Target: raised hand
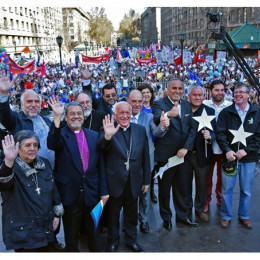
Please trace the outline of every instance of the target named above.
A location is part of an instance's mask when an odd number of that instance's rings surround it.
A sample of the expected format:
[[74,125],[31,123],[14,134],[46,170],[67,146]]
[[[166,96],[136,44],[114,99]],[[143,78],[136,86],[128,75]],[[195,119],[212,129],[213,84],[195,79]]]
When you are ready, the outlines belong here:
[[0,95],[4,95],[8,94],[8,91],[13,87],[16,76],[10,81],[10,77],[8,72],[7,76],[4,71],[4,69],[0,74]]
[[2,144],[3,150],[5,157],[5,162],[6,166],[10,167],[10,169],[13,165],[16,158],[18,154],[19,147],[19,143],[16,143],[15,145],[14,139],[12,135],[6,135],[2,141]]
[[160,125],[162,129],[165,129],[169,126],[170,122],[169,118],[165,115],[164,111],[163,110],[160,118]]
[[106,115],[105,118],[104,120],[103,118],[103,126],[105,134],[105,138],[106,140],[110,140],[111,139],[113,135],[115,135],[118,130],[120,126],[121,125],[117,125],[117,127],[114,126],[114,116],[111,117],[110,115]]
[[53,96],[51,97],[50,97],[49,101],[47,101],[48,103],[51,107],[53,111],[54,115],[54,117],[61,117],[64,111],[64,107],[65,105],[64,103],[60,104],[58,96],[56,98]]
[[180,102],[176,101],[175,100],[174,105],[171,110],[167,112],[167,116],[170,118],[173,117],[177,117],[179,114],[179,109],[178,107],[179,103]]

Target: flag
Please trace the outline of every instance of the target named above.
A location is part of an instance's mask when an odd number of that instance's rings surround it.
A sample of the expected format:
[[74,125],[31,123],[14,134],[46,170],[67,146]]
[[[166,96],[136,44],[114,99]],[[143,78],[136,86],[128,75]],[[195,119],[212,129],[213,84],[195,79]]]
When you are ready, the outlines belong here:
[[34,66],[35,60],[32,61],[23,66],[20,66],[14,61],[9,57],[10,62],[9,66],[9,70],[13,73],[11,74],[20,74],[24,73],[27,74],[33,72],[35,68]]
[[101,199],[100,201],[94,208],[91,212],[91,215],[94,222],[95,228],[95,230],[98,226],[99,222],[103,209],[103,203]]
[[126,49],[124,54],[125,58],[129,57],[130,59],[130,55],[127,49]]
[[182,56],[180,56],[175,59],[174,60],[176,66],[179,65],[181,65],[181,62]]
[[27,53],[31,52],[30,51],[29,47],[27,45],[22,51],[22,52]]
[[47,74],[46,73],[45,63],[43,59],[42,69],[41,67],[41,73],[40,77],[42,77]]
[[40,53],[38,47],[37,50],[37,60],[36,65],[37,67],[40,66],[40,60],[41,58]]
[[189,74],[190,80],[195,80],[194,75],[191,71],[187,65],[187,69]]
[[194,72],[193,76],[194,74],[194,79],[198,85],[201,85],[199,86],[203,87],[202,82],[201,84],[200,80],[196,74],[196,72]]
[[117,50],[116,61],[121,63],[122,61],[122,56],[118,48]]

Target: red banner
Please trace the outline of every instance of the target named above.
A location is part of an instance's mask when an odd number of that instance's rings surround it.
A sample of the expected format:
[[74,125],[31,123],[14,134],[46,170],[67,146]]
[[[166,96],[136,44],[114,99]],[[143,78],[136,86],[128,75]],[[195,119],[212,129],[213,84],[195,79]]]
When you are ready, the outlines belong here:
[[14,61],[9,57],[10,62],[9,66],[9,70],[13,73],[11,74],[20,74],[24,73],[27,74],[33,72],[35,68],[34,64],[35,62],[35,60],[32,61],[23,66],[20,66]]
[[260,67],[260,50],[258,50],[258,64]]
[[82,62],[91,63],[99,63],[103,61],[108,61],[109,59],[109,55],[107,54],[101,56],[93,57],[86,56],[82,54]]
[[152,64],[152,65],[156,64],[156,58],[152,58],[150,59],[136,59],[137,61],[141,66],[147,64]]

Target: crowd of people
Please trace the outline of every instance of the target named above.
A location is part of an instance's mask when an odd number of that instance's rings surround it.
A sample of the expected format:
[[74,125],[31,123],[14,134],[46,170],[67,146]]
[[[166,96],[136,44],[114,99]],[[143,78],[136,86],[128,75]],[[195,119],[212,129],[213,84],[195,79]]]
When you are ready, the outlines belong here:
[[[123,208],[123,224],[125,245],[134,252],[144,252],[144,248],[137,242],[137,231],[138,221],[141,232],[149,233],[150,203],[159,203],[159,211],[164,229],[170,231],[172,227],[171,193],[177,221],[192,227],[198,227],[200,221],[209,222],[209,210],[212,193],[212,181],[215,165],[217,178],[216,191],[217,202],[220,206],[220,225],[224,228],[230,227],[232,216],[232,196],[237,178],[239,178],[240,194],[238,217],[244,228],[252,228],[249,212],[250,201],[256,163],[260,158],[260,107],[256,89],[247,82],[234,60],[179,66],[165,64],[141,66],[129,59],[119,65],[112,57],[109,61],[98,64],[65,64],[62,71],[59,64],[46,63],[46,75],[42,77],[36,73],[17,75],[12,80],[2,72],[0,79],[1,164],[0,173],[0,187],[3,203],[3,238],[7,249],[13,249],[17,252],[50,252],[56,248],[70,252],[78,252],[80,235],[86,235],[90,252],[100,252],[100,229],[107,230],[107,252],[116,252],[120,241],[120,213]],[[104,209],[97,229],[90,213],[100,200]],[[62,217],[65,239],[65,249],[57,239]],[[247,59],[248,63],[259,80],[260,72],[255,59]],[[193,178],[195,178],[195,201],[192,197]],[[154,188],[154,179],[158,179],[158,195]],[[195,208],[196,219],[192,219],[192,208]],[[178,164],[172,165],[173,159],[180,160]]]

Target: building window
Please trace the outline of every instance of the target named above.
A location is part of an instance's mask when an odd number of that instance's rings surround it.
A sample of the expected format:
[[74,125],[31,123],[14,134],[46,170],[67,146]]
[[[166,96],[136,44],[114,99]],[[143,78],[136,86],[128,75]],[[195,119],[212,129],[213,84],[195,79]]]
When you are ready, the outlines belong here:
[[4,17],[4,27],[6,28],[8,26],[7,19],[8,18]]
[[12,29],[14,29],[14,23],[13,19],[10,19],[11,30]]
[[20,29],[19,26],[19,20],[16,20],[16,29],[19,30]]
[[9,12],[12,13],[13,12],[13,8],[11,7],[9,7]]

